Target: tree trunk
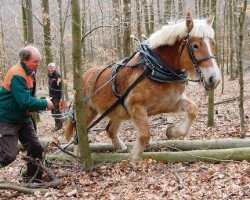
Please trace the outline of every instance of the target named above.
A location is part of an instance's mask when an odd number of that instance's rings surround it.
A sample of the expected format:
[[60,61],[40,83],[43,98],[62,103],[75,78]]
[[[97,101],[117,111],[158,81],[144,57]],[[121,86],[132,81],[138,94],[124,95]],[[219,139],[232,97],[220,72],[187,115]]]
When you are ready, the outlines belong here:
[[0,42],[1,40],[0,45],[1,49],[0,50],[0,58],[1,62],[0,60],[1,67],[0,76],[0,80],[3,80],[5,71],[6,69],[6,52],[4,38],[5,38],[4,33],[2,18],[2,13],[0,9],[0,29],[1,27]]
[[141,37],[142,33],[141,28],[141,14],[142,16],[141,8],[141,4],[139,0],[136,0],[136,15],[137,23],[136,21],[137,26],[136,24],[137,32],[137,37],[141,42]]
[[51,39],[50,21],[49,8],[49,0],[41,0],[42,11],[43,21],[44,39],[44,44],[45,56],[45,60],[46,66],[53,61],[53,57],[51,47],[52,42]]
[[[208,117],[207,126],[210,127],[214,126],[215,122],[214,121],[214,90],[213,90],[209,92],[208,103]],[[214,15],[214,22],[213,26],[215,33],[216,33],[216,28],[217,30],[216,23],[216,12],[217,0],[212,0],[211,7],[212,12]],[[218,49],[219,48],[215,47],[215,52],[216,56],[218,52]],[[216,34],[215,35],[215,41],[216,39]]]
[[164,24],[166,24],[166,22],[170,21],[171,17],[171,6],[172,0],[164,0]]
[[147,0],[143,0],[142,2],[142,6],[144,9],[144,21],[145,25],[146,37],[149,37],[150,33],[149,17],[149,13],[148,9]]
[[72,58],[73,74],[75,94],[75,107],[76,127],[78,135],[79,144],[80,150],[81,162],[85,167],[85,169],[90,169],[93,163],[91,158],[89,145],[88,138],[85,121],[85,116],[83,108],[83,103],[84,105],[83,98],[83,89],[82,76],[83,68],[82,70],[81,45],[81,28],[80,11],[79,0],[72,0],[71,2],[72,24]]
[[154,4],[153,0],[151,0],[149,5],[150,19],[150,33],[153,33],[154,31]]
[[230,0],[229,7],[230,14],[229,18],[230,28],[229,32],[230,34],[230,79],[233,80],[235,79],[234,67],[233,66],[234,50],[233,35],[233,31],[234,33],[233,28],[233,0]]
[[67,20],[67,16],[69,8],[69,3],[68,1],[66,12],[64,17],[63,18],[62,11],[62,0],[57,0],[58,4],[59,21],[60,27],[60,50],[59,48],[60,59],[59,64],[60,62],[60,70],[63,80],[62,84],[63,88],[63,94],[62,98],[67,101],[69,98],[67,86],[67,71],[65,63],[65,50],[64,41],[65,25]]
[[22,12],[22,16],[23,30],[24,44],[26,43],[28,36],[27,21],[26,5],[26,4],[25,0],[22,0],[21,2]]
[[[161,14],[161,11],[160,0],[157,0],[157,14],[158,22],[161,26],[163,21]],[[139,0],[135,0],[137,1]]]
[[114,22],[115,28],[114,26],[115,32],[115,40],[116,52],[119,59],[123,58],[122,57],[122,49],[121,38],[120,31],[121,33],[120,29],[121,17],[119,12],[120,8],[120,0],[113,0],[113,6],[114,18]]
[[27,41],[26,39],[25,44],[30,44],[34,43],[33,30],[33,24],[32,9],[32,1],[30,0],[25,0],[26,4],[25,2],[26,8],[25,7],[26,11],[25,14],[26,12],[27,26]]
[[131,0],[123,0],[124,8],[124,25],[123,42],[123,55],[124,57],[128,57],[130,55],[131,47],[131,41],[130,37],[131,33]]
[[243,48],[243,38],[244,40],[243,30],[245,21],[247,2],[247,0],[244,0],[243,8],[241,8],[239,18],[239,46],[238,51],[239,57],[238,62],[239,80],[240,92],[239,99],[239,103],[240,121],[240,134],[243,139],[246,136],[245,129],[244,109],[244,87],[243,68],[243,60],[242,56]]

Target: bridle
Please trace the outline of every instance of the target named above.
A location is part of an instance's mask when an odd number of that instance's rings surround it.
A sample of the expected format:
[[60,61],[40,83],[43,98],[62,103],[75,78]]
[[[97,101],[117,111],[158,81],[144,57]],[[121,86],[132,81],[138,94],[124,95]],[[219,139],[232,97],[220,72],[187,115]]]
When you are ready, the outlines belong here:
[[216,57],[212,55],[213,56],[210,56],[203,58],[199,60],[195,57],[193,49],[189,42],[189,33],[183,38],[182,43],[182,47],[179,58],[181,58],[181,56],[185,47],[187,47],[188,53],[190,58],[194,65],[195,69],[197,73],[198,75],[199,73],[200,78],[199,82],[203,82],[204,76],[202,72],[199,67],[199,64],[207,60],[212,59],[216,59]]

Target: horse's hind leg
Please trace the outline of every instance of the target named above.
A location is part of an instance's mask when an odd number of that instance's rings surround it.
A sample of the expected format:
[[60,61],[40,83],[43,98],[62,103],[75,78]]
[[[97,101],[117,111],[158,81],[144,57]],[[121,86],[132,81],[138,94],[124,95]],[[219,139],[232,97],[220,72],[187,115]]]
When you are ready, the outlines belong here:
[[110,120],[106,128],[107,133],[109,138],[111,139],[113,144],[114,144],[116,150],[120,152],[127,152],[127,148],[123,142],[119,137],[118,134],[118,130],[121,123],[121,121],[115,120]]
[[181,111],[185,113],[183,120],[180,122],[172,125],[167,129],[166,134],[169,139],[173,138],[184,137],[188,132],[194,119],[196,118],[198,112],[198,108],[193,101],[185,97],[184,97],[182,98],[181,98],[176,106],[175,111],[175,112],[179,112]]
[[131,114],[131,118],[137,128],[138,132],[137,138],[132,150],[132,161],[135,162],[140,161],[142,158],[143,152],[150,139],[150,131],[148,123],[148,117],[146,109],[140,106],[133,106],[130,113]]

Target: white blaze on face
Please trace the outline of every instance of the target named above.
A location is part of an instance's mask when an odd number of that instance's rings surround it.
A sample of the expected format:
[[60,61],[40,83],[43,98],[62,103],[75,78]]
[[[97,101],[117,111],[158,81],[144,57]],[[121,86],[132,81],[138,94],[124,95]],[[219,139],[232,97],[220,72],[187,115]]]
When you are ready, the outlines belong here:
[[[210,85],[211,83],[211,79],[212,77],[215,86],[217,86],[221,79],[221,74],[218,65],[216,61],[216,59],[212,58],[210,60],[212,64],[211,66],[202,67],[201,70],[204,76],[205,82],[206,84]],[[208,53],[207,57],[208,56],[213,56],[209,38],[205,38],[204,41],[207,47]]]

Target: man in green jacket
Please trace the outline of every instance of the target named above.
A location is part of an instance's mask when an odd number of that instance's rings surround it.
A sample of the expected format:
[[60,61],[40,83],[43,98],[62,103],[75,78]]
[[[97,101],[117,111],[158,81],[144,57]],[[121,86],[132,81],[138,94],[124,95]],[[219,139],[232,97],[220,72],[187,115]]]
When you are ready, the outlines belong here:
[[[5,77],[1,88],[0,89],[0,168],[8,165],[15,160],[18,153],[17,146],[18,139],[21,142],[27,152],[27,155],[33,158],[42,159],[43,149],[35,130],[34,125],[31,119],[31,112],[48,109],[49,110],[54,109],[53,103],[48,99],[38,99],[34,97],[35,83],[35,73],[40,64],[41,56],[37,48],[33,46],[26,46],[19,52],[20,62],[14,66],[10,68]],[[39,170],[38,167],[28,162],[26,174],[24,174],[24,180],[27,181],[33,180],[39,182],[42,178],[42,171]]]

